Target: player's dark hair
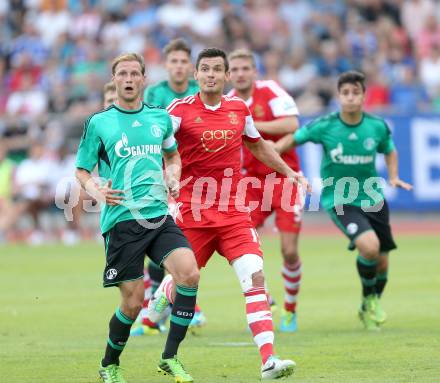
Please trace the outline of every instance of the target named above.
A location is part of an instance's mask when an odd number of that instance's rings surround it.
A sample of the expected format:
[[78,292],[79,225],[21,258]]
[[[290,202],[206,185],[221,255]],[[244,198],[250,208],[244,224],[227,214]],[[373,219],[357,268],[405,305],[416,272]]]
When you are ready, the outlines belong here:
[[189,44],[182,38],[178,38],[172,40],[164,47],[162,52],[163,52],[164,57],[167,57],[169,53],[173,52],[174,51],[182,51],[186,52],[191,58],[191,48]]
[[340,91],[341,87],[345,84],[360,84],[363,91],[364,93],[366,89],[365,82],[365,75],[362,73],[358,71],[352,70],[344,72],[339,76],[337,83],[337,90]]
[[204,58],[207,58],[222,57],[224,61],[225,69],[226,73],[229,69],[229,65],[228,60],[226,54],[223,50],[216,48],[206,48],[200,52],[197,58],[196,65],[196,70],[198,70],[200,61]]

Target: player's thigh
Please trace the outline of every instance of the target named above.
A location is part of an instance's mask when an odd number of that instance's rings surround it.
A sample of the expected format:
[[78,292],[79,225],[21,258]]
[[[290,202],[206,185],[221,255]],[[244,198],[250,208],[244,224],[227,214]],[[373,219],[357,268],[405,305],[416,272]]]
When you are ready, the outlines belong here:
[[118,285],[123,282],[127,281],[131,281],[143,278],[144,270],[143,272],[145,254],[146,248],[150,239],[144,228],[134,220],[118,222],[111,230],[104,234],[106,257],[106,266],[104,270],[103,281],[104,287]]
[[303,212],[303,206],[302,199],[298,192],[297,186],[289,182],[285,179],[283,179],[282,183],[276,186],[274,191],[273,208],[275,211],[275,224],[279,231],[299,234],[301,227]]
[[[144,284],[142,278],[131,281],[127,281],[119,283],[119,288],[121,293],[122,305],[124,306],[141,308],[144,298]],[[122,311],[125,312],[125,310]]]
[[191,245],[181,230],[177,225],[170,215],[164,217],[164,221],[160,220],[161,224],[155,231],[154,239],[149,244],[146,251],[148,256],[155,264],[166,268],[175,278],[177,282],[184,279],[192,279],[193,273],[197,272],[197,267]]
[[397,246],[394,240],[390,223],[389,208],[385,199],[380,210],[369,212],[367,210],[366,214],[369,220],[370,224],[375,232],[379,240],[380,244],[380,252],[388,252],[397,248]]
[[198,267],[200,268],[205,267],[210,258],[216,250],[217,243],[217,239],[215,229],[211,228],[186,228],[182,230],[192,247]]
[[258,234],[252,223],[251,219],[228,226],[225,226],[217,228],[218,241],[218,245],[217,249],[219,253],[227,259],[229,263],[245,254],[255,254],[262,257],[262,253]]
[[357,247],[359,251],[365,251],[365,248],[369,243],[373,237],[369,247],[374,247],[378,241],[377,238],[368,218],[363,210],[359,207],[351,205],[343,205],[328,211],[331,218],[337,226],[350,240],[349,249],[353,250]]
[[249,186],[246,193],[246,206],[249,207],[250,211],[251,218],[254,226],[257,228],[263,225],[268,216],[270,216],[272,212],[272,201],[263,201],[263,188],[254,188]]

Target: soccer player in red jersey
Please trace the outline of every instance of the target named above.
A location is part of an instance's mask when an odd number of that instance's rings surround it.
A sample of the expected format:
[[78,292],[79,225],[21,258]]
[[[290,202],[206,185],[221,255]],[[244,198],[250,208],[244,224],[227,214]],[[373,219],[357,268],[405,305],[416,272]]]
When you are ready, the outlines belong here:
[[[215,48],[207,48],[199,54],[196,64],[195,77],[200,87],[200,93],[173,102],[168,108],[172,121],[182,160],[181,188],[179,197],[180,215],[177,220],[193,248],[199,268],[204,267],[215,250],[230,263],[237,275],[245,297],[247,321],[262,358],[261,374],[263,379],[273,379],[291,375],[296,364],[290,360],[282,360],[274,356],[273,344],[274,336],[271,311],[266,296],[262,254],[257,234],[245,204],[246,187],[255,180],[241,177],[241,149],[243,142],[257,158],[268,166],[285,175],[290,183],[299,182],[307,188],[307,182],[304,177],[292,170],[260,135],[254,124],[250,111],[240,98],[223,96],[224,85],[229,78],[228,61],[224,52]],[[163,309],[173,300],[173,284],[171,276],[167,276],[150,301],[149,314],[153,322],[159,320]]]
[[[275,172],[252,155],[248,148],[243,147],[243,166],[246,175],[259,179],[261,187],[247,188],[247,201],[259,201],[259,207],[251,212],[252,221],[257,228],[262,226],[268,217],[275,211],[275,224],[280,234],[281,248],[283,259],[282,275],[285,293],[284,300],[284,308],[281,319],[280,331],[287,332],[293,332],[297,330],[296,314],[296,305],[301,279],[301,262],[298,252],[298,237],[301,226],[302,213],[301,198],[297,198],[297,189],[287,182],[284,175]],[[244,100],[251,112],[256,127],[264,139],[275,142],[285,135],[293,133],[299,126],[297,107],[292,97],[274,81],[270,80],[264,81],[257,80],[257,73],[254,55],[248,50],[240,49],[231,53],[228,58],[230,66],[230,78],[233,88],[228,95],[237,96]],[[299,160],[295,150],[289,150],[282,154],[283,160],[295,171],[300,171]]]

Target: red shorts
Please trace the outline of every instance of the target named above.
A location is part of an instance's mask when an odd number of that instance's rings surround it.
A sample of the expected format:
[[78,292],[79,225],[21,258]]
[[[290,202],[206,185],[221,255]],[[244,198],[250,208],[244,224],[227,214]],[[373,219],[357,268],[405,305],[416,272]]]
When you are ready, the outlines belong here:
[[[246,206],[249,206],[251,210],[250,214],[255,227],[262,226],[267,218],[275,211],[275,223],[278,230],[283,232],[300,233],[303,209],[301,202],[301,198],[297,197],[297,186],[286,182],[286,178],[276,178],[276,182],[271,185],[265,185],[265,178],[257,177],[261,183],[261,188],[254,188],[249,184],[246,195]],[[253,210],[249,203],[254,204],[258,201],[258,207]],[[273,193],[270,193],[270,187],[273,187]],[[266,187],[266,196],[264,196],[264,191]]]
[[186,227],[182,228],[183,232],[190,243],[194,252],[197,263],[199,268],[204,267],[212,255],[216,251],[227,259],[229,263],[245,254],[256,254],[262,257],[262,252],[260,246],[258,235],[250,219],[228,225],[213,227],[202,227],[194,228]]

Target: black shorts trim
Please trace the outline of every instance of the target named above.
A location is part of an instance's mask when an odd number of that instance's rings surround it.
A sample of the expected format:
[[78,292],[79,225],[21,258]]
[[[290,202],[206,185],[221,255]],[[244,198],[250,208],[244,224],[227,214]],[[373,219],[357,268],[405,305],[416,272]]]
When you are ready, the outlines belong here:
[[[332,208],[328,212],[332,220],[338,227],[350,240],[349,250],[354,250],[355,246],[354,242],[360,235],[368,231],[373,230],[379,239],[381,252],[387,252],[396,249],[397,247],[393,237],[389,219],[389,208],[385,199],[381,208],[375,209],[364,210],[360,207],[352,205],[344,205]],[[338,211],[342,211],[344,214],[337,214]]]
[[108,287],[118,285],[122,282],[132,281],[142,278],[144,274],[144,264],[145,256],[147,256],[155,263],[161,267],[164,260],[170,253],[179,248],[191,248],[190,244],[179,227],[175,223],[171,216],[167,215],[148,220],[147,222],[152,224],[162,222],[157,228],[149,228],[136,220],[130,220],[118,222],[115,226],[104,235],[106,254],[106,265],[103,274],[103,283],[104,287]]

